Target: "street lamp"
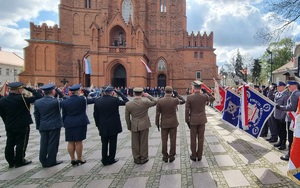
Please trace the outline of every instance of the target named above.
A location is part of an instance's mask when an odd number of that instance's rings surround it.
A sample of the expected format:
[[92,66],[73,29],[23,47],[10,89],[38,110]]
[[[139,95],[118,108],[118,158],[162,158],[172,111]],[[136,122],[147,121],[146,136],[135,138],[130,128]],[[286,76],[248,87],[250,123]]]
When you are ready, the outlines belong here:
[[268,53],[269,54],[271,55],[270,61],[271,67],[271,75],[270,82],[271,84],[273,80],[272,79],[272,63],[273,65],[272,58],[272,51],[271,51],[267,49],[266,50]]

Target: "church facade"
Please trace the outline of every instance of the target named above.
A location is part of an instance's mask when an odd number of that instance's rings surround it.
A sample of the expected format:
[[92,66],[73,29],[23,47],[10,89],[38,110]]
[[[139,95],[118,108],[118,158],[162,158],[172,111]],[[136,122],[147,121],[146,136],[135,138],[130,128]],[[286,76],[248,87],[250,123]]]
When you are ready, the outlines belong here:
[[214,86],[213,78],[218,78],[218,69],[213,44],[213,32],[206,34],[195,33],[187,34],[186,0],[61,0],[59,7],[59,26],[48,27],[45,23],[41,25],[30,24],[30,39],[27,39],[29,45],[24,49],[25,61],[24,72],[20,73],[20,81],[26,83],[30,80],[36,80],[40,84],[45,84],[53,82],[60,86],[67,81],[69,85],[80,83],[84,86],[88,87],[92,84],[100,87],[107,84],[111,84],[116,87],[134,87],[138,86],[159,87],[170,85],[182,93],[186,88],[190,87],[192,80],[199,79],[209,86]]

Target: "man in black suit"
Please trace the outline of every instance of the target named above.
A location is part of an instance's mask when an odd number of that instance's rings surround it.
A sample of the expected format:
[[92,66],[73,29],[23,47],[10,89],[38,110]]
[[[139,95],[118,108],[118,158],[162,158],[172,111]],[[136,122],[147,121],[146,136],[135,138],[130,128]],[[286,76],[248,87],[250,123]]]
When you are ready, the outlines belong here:
[[[30,129],[29,125],[33,123],[30,112],[30,103],[34,103],[36,99],[43,97],[40,93],[33,89],[32,88],[24,87],[22,82],[13,82],[8,85],[10,90],[9,95],[0,99],[0,115],[2,118],[5,125],[7,140],[6,139],[5,156],[6,159],[9,164],[9,168],[15,167],[19,167],[30,164],[32,162],[24,159],[25,154],[28,143]],[[33,94],[33,97],[26,97],[22,94],[25,89]]]
[[[60,111],[61,110],[60,105],[60,99],[54,98],[55,92],[55,85],[53,84],[48,84],[41,87],[44,92],[45,96],[41,99],[36,100],[34,104],[34,115],[36,124],[36,128],[38,129],[41,136],[40,141],[40,146],[39,159],[41,163],[44,168],[54,166],[62,163],[62,161],[57,161],[56,159],[58,151],[60,136],[60,132],[63,125],[62,119]],[[58,90],[56,91],[62,98],[63,94]]]
[[[102,143],[102,162],[104,166],[109,165],[116,163],[119,159],[115,159],[117,143],[117,135],[122,132],[122,128],[119,111],[119,106],[123,106],[129,101],[123,93],[119,91],[114,91],[114,87],[110,86],[104,86],[103,91],[103,96],[97,99],[94,106],[94,117],[96,125],[98,128]],[[120,96],[122,99],[121,101],[117,96],[116,98],[116,94]],[[109,149],[109,154],[107,153]]]

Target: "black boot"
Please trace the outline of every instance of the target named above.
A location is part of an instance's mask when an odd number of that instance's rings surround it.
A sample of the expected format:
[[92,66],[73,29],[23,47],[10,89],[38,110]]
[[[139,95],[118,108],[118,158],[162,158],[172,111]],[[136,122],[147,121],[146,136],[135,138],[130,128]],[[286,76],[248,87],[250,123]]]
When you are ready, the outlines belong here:
[[278,143],[274,144],[274,147],[280,147],[282,143],[281,139]]

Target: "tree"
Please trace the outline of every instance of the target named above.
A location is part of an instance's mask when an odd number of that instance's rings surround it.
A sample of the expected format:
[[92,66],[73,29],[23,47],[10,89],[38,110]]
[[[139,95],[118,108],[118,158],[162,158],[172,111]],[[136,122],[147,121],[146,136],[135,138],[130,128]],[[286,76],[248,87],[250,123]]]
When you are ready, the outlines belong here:
[[267,0],[269,1],[264,1],[264,8],[266,12],[270,12],[272,13],[270,17],[270,18],[275,25],[278,25],[278,27],[274,29],[271,29],[267,27],[262,28],[257,31],[256,36],[257,38],[262,39],[263,44],[264,43],[268,43],[272,41],[279,41],[280,39],[281,34],[286,30],[291,28],[292,27],[294,22],[298,20],[300,16],[300,1],[296,0]]
[[251,68],[252,78],[252,82],[256,84],[257,84],[258,81],[261,73],[261,69],[262,67],[259,61],[259,59],[254,59],[254,64],[252,70]]

